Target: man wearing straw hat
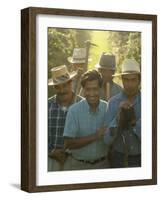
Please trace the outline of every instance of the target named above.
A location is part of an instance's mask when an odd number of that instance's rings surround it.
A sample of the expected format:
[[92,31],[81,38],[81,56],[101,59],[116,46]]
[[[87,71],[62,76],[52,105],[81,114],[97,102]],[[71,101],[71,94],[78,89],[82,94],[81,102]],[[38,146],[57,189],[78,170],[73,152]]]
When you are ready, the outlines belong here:
[[70,149],[71,153],[71,170],[92,169],[100,169],[108,167],[107,152],[107,146],[108,145],[104,144],[103,137],[105,133],[106,127],[106,116],[105,114],[107,110],[107,102],[100,100],[99,95],[100,89],[102,85],[102,78],[100,73],[96,70],[90,70],[83,74],[81,78],[81,84],[84,90],[84,97],[86,98],[71,106],[68,112],[65,125],[64,132],[64,139],[65,147]]
[[54,87],[54,89],[56,93],[56,95],[52,97],[48,100],[48,156],[49,154],[48,161],[48,171],[54,171],[66,169],[65,168],[66,165],[68,167],[67,157],[67,153],[64,149],[64,145],[63,134],[65,121],[68,109],[74,102],[74,100],[78,101],[82,99],[79,95],[75,97],[75,95],[72,90],[72,79],[76,76],[76,72],[69,73],[66,66],[62,64],[62,66],[55,67],[51,69],[52,77],[53,78],[49,80],[48,85]]
[[81,88],[80,79],[81,81],[81,75],[87,71],[87,61],[89,61],[89,59],[87,57],[87,52],[86,48],[74,48],[72,57],[68,57],[68,61],[71,63],[70,70],[71,71],[75,71],[77,72],[77,76],[74,78],[73,83],[73,91],[77,94],[78,94],[82,93]]
[[112,147],[111,160],[111,168],[130,167],[141,167],[141,94],[140,90],[141,76],[139,63],[133,59],[125,59],[122,66],[122,71],[120,74],[116,74],[113,76],[121,76],[123,85],[123,91],[109,100],[106,118],[107,117],[108,130],[104,138],[105,142],[107,143],[109,147]]
[[68,61],[72,64],[71,69],[72,67],[72,71],[77,71],[78,69],[82,69],[83,73],[84,72],[86,71],[85,67],[86,59],[86,55],[87,51],[86,53],[86,48],[74,48],[72,57],[68,57]]
[[101,74],[103,79],[103,85],[101,91],[101,98],[104,100],[108,101],[110,97],[111,97],[117,94],[122,91],[122,89],[119,85],[114,82],[113,81],[113,77],[111,76],[115,73],[116,67],[116,61],[115,56],[110,54],[104,53],[102,53],[100,57],[99,63],[96,66],[96,67]]

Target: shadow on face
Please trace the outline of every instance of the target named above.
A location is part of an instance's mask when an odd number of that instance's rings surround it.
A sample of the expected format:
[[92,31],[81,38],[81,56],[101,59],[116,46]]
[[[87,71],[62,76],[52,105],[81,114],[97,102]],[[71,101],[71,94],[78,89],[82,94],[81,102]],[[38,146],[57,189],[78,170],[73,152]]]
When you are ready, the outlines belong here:
[[75,63],[74,62],[73,67],[76,72],[79,68],[80,69],[84,70],[85,68],[85,63]]
[[125,93],[129,96],[135,96],[140,88],[140,80],[141,82],[140,77],[140,75],[138,74],[126,74],[128,75],[123,75],[122,77],[122,81],[124,88]]
[[54,88],[58,97],[60,98],[64,98],[72,93],[72,80],[68,80],[70,81],[57,85],[55,85]]
[[104,83],[112,81],[113,77],[111,76],[113,75],[115,71],[110,69],[103,68],[99,68],[98,71],[101,73],[103,80]]
[[87,81],[85,84],[84,89],[83,87],[84,91],[84,95],[87,101],[90,105],[94,105],[98,104],[100,92],[100,86],[98,80],[90,80],[92,81]]

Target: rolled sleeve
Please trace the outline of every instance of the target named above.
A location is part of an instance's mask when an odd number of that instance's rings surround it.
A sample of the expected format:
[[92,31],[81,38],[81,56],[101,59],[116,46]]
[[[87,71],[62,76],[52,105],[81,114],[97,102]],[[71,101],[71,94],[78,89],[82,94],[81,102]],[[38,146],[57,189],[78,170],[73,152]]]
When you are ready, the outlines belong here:
[[115,104],[114,104],[111,102],[110,101],[107,108],[106,117],[106,121],[109,128],[112,127],[117,127],[117,109],[115,108]]
[[105,144],[110,145],[112,140],[113,140],[113,137],[111,133],[110,129],[113,128],[117,127],[117,120],[115,115],[118,113],[115,113],[115,107],[113,103],[114,102],[109,101],[107,108],[106,117],[106,122],[108,127],[104,136],[104,140]]
[[114,128],[108,128],[106,131],[105,135],[104,136],[104,140],[105,144],[107,144],[109,146],[112,144],[115,138],[117,133],[116,134],[116,129]]

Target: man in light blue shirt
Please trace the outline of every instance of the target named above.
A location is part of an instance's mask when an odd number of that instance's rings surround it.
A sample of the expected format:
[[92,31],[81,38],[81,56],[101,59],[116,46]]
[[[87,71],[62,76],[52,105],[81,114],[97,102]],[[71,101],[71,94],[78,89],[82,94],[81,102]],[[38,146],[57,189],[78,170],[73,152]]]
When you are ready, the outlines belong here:
[[99,99],[100,91],[102,84],[102,78],[99,72],[94,70],[86,72],[83,76],[81,80],[81,84],[84,90],[85,99],[71,106],[68,112],[65,125],[64,132],[64,139],[65,147],[71,151],[71,170],[90,169],[108,168],[107,151],[108,146],[104,143],[103,138],[106,128],[106,119],[107,103],[104,101]]
[[[119,94],[110,99],[110,101],[108,105],[108,108],[106,116],[107,119],[106,119],[109,124],[108,128],[109,127],[117,127],[117,114],[119,110],[120,103],[127,100],[127,97],[125,93],[124,92],[120,92]],[[135,111],[136,119],[137,119],[136,124],[134,130],[135,128],[135,133],[140,140],[141,138],[141,93],[140,90],[134,99],[133,104],[130,106],[133,106]],[[106,137],[108,137],[107,134]]]
[[[123,64],[122,69],[122,73],[117,75],[121,76],[124,88],[122,92],[115,96],[110,99],[109,103],[106,117],[108,126],[108,130],[104,138],[105,141],[110,148],[112,145],[111,164],[111,168],[128,167],[137,167],[141,166],[141,102],[140,83],[141,77],[139,64],[133,59],[126,59]],[[133,116],[129,114],[131,111],[133,111]]]

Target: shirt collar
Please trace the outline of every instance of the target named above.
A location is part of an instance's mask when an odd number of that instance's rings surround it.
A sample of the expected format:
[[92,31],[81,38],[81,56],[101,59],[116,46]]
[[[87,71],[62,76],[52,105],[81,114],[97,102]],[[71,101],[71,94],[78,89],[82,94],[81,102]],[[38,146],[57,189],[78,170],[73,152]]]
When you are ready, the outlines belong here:
[[[134,105],[135,105],[141,97],[141,92],[139,91],[134,100],[133,106]],[[121,93],[121,98],[124,100],[128,99],[127,98],[127,96],[123,90]]]
[[59,102],[58,101],[56,94],[55,96],[54,103],[56,103],[59,108],[65,107],[64,108],[66,107],[68,111],[68,108],[74,103],[75,95],[73,92],[73,98],[71,102],[68,106],[60,106]]
[[52,100],[53,106],[57,108],[58,109],[59,109],[65,113],[67,112],[69,107],[61,106],[60,105],[57,100],[56,96],[57,95],[53,96]]
[[86,106],[88,111],[90,114],[94,114],[98,113],[101,109],[101,103],[99,99],[99,103],[96,109],[96,112],[93,112],[91,109],[91,108],[86,99],[85,100],[85,106]]

